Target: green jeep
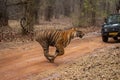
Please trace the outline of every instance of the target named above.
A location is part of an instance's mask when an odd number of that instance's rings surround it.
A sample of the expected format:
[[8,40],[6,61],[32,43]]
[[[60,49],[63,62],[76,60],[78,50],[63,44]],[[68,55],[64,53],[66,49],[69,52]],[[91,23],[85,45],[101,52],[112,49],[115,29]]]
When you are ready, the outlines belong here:
[[105,42],[107,42],[109,37],[111,37],[115,40],[118,40],[118,37],[120,37],[120,14],[110,14],[105,20],[105,22],[102,26],[101,32],[102,34],[102,40]]

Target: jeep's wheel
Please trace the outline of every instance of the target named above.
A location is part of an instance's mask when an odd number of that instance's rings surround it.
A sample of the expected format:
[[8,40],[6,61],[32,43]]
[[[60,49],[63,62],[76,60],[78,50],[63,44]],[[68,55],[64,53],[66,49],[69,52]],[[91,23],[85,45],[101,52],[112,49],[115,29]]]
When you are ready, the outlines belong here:
[[105,42],[109,41],[108,40],[108,37],[106,36],[102,36],[102,40]]
[[113,37],[114,40],[118,40],[118,37]]

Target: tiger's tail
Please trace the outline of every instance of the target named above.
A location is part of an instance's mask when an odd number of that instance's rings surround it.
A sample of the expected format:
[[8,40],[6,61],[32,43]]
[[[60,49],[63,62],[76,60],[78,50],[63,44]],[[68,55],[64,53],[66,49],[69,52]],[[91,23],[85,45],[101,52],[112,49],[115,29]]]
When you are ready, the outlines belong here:
[[22,32],[24,36],[25,35],[29,33],[29,30],[28,32],[26,25],[27,27],[27,21],[25,17],[23,17],[22,19],[21,17],[20,24],[22,28]]
[[23,30],[24,29],[25,29],[26,18],[24,16],[22,19],[21,17],[20,24]]

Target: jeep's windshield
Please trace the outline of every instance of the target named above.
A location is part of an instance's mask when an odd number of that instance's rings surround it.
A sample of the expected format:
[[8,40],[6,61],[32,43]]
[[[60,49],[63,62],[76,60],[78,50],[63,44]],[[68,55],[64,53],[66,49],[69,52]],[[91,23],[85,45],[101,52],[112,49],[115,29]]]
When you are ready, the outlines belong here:
[[120,15],[118,14],[114,15],[110,15],[107,19],[107,23],[110,24],[120,23]]

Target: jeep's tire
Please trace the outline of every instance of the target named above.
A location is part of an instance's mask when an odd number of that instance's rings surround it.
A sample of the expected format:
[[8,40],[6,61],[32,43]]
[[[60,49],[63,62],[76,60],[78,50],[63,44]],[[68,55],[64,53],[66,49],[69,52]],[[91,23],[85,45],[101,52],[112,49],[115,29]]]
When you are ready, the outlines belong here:
[[113,37],[114,40],[118,40],[118,37]]
[[106,36],[102,36],[103,43],[104,42],[108,42],[108,37]]

